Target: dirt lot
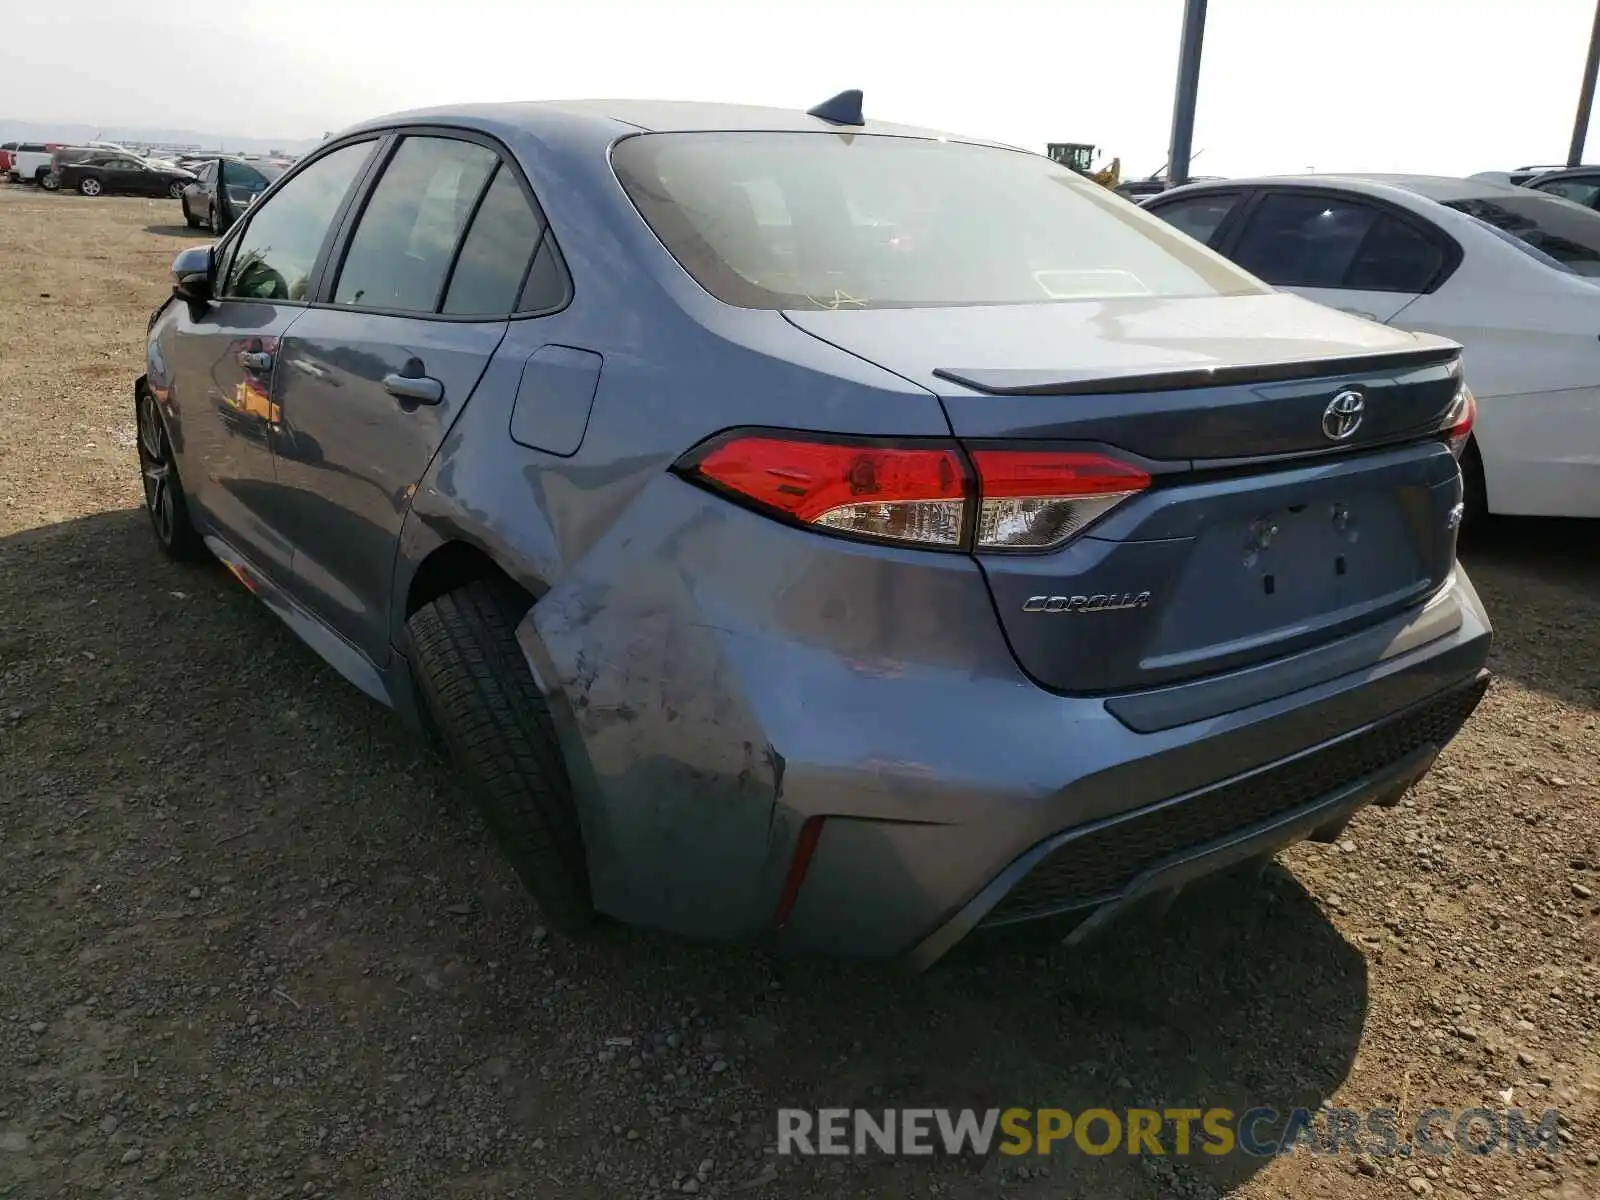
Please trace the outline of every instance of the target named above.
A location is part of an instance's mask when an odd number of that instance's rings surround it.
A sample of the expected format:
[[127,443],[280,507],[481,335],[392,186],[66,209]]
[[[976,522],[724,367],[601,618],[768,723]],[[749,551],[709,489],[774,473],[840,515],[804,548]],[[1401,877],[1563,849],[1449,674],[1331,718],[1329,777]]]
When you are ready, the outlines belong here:
[[[1136,923],[1106,946],[1071,954],[1044,937],[966,948],[926,976],[690,946],[618,931],[580,947],[547,936],[442,767],[420,755],[389,717],[340,680],[221,571],[172,567],[157,554],[139,506],[129,389],[172,254],[192,241],[171,201],[83,199],[0,187],[0,1196],[646,1196],[675,1192],[762,1197],[1600,1196],[1600,538],[1592,527],[1526,524],[1500,528],[1466,559],[1498,622],[1497,684],[1468,729],[1401,809],[1358,817],[1341,846],[1300,846],[1261,879],[1215,884],[1160,924]],[[805,1161],[768,1155],[778,1106],[1307,1106],[1398,1107],[1404,1128],[1426,1106],[1561,1108],[1565,1153],[1430,1160],[1336,1156],[1144,1158],[1060,1154],[1053,1160]]]

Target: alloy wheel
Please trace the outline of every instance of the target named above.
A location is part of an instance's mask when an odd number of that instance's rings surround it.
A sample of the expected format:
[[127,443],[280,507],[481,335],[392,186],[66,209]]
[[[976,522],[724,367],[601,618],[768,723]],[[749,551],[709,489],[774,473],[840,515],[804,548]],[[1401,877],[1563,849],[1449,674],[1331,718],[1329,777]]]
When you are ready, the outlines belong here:
[[99,181],[92,178],[88,178],[83,180],[80,185],[80,189],[83,194],[87,196],[95,196],[99,195],[102,189]]
[[170,446],[153,397],[146,393],[140,398],[138,413],[138,442],[142,479],[147,507],[158,536],[164,544],[171,544],[175,535],[177,517],[173,485]]
[[184,185],[180,182],[174,181],[169,187],[168,193],[171,198],[182,200],[184,189]]

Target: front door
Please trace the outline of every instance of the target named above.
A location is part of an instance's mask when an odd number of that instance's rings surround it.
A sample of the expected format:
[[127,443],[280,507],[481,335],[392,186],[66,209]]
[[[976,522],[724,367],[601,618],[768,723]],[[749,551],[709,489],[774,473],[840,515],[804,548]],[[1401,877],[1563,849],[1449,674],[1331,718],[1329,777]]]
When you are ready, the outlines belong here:
[[292,550],[281,529],[272,441],[283,419],[279,396],[284,376],[279,364],[283,336],[305,312],[309,290],[335,218],[376,143],[364,142],[339,148],[302,169],[219,253],[213,302],[188,308],[174,325],[171,345],[162,349],[174,366],[173,377],[188,393],[175,395],[186,487],[210,528],[270,576],[286,584],[291,576]]
[[338,277],[324,293],[333,306],[312,309],[291,329],[280,350],[282,423],[274,434],[280,484],[292,527],[296,598],[380,666],[389,658],[390,585],[399,533],[413,492],[503,338],[542,225],[515,174],[485,143],[455,137],[412,135],[399,141],[348,240]]

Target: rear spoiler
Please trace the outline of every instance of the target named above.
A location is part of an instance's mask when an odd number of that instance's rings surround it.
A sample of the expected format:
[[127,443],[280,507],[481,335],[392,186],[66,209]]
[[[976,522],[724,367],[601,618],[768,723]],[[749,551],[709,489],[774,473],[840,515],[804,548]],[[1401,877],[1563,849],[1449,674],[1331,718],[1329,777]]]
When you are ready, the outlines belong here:
[[935,368],[932,375],[986,394],[1007,396],[1052,395],[1100,395],[1149,391],[1183,390],[1236,385],[1249,385],[1318,378],[1323,376],[1361,374],[1418,368],[1460,359],[1461,346],[1440,338],[1418,334],[1418,341],[1427,336],[1426,344],[1407,350],[1239,366],[1193,367],[1185,365],[1135,373],[1108,374],[1022,368]]

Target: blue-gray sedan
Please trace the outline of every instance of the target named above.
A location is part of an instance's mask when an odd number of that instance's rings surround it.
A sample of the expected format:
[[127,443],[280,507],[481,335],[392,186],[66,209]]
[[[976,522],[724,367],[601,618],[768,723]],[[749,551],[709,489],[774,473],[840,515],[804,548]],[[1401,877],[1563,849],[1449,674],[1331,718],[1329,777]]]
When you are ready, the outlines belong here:
[[1041,156],[997,144],[864,120],[848,95],[808,113],[690,103],[516,103],[403,113],[338,133],[284,174],[217,243],[178,256],[171,298],[152,317],[135,397],[145,494],[159,545],[176,558],[216,557],[349,681],[439,740],[551,923],[574,930],[601,914],[697,937],[931,962],[971,930],[1067,914],[1084,937],[1136,901],[1306,837],[1332,838],[1359,806],[1395,803],[1468,717],[1484,693],[1490,624],[1454,553],[1463,491],[1457,458],[1475,414],[1455,343],[1389,329],[1275,291],[1152,215]]

